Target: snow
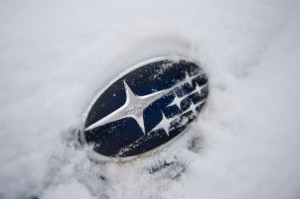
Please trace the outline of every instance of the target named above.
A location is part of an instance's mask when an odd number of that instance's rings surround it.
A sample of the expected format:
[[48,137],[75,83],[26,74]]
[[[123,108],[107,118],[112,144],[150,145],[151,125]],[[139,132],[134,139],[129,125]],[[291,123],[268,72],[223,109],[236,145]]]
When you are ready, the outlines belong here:
[[[7,199],[40,197],[44,199],[57,198],[189,198],[252,198],[299,199],[300,169],[299,143],[300,115],[298,111],[300,98],[299,79],[300,47],[299,2],[290,0],[256,0],[240,1],[236,0],[186,1],[97,1],[93,0],[81,1],[60,0],[46,1],[30,0],[26,1],[1,1],[0,6],[0,84],[1,88],[0,101],[0,127],[0,198]],[[179,139],[152,155],[125,164],[113,163],[98,165],[88,160],[86,149],[82,150],[72,147],[74,130],[82,126],[87,108],[94,96],[114,78],[131,66],[141,61],[157,56],[178,54],[193,58],[201,62],[209,75],[210,93],[207,106],[195,124]],[[147,173],[147,169],[164,161],[171,162],[176,160],[178,164],[152,174]],[[188,150],[190,139],[198,137],[197,151]],[[181,168],[185,168],[182,174],[174,179],[169,177],[180,175]],[[106,177],[109,181],[101,180],[98,176]]]

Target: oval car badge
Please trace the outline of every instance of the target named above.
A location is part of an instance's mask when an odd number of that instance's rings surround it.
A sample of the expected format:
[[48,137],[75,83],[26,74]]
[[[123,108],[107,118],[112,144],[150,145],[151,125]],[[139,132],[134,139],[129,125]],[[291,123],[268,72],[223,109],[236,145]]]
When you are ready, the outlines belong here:
[[184,60],[173,60],[165,58],[161,59],[152,59],[136,66],[107,86],[105,90],[100,93],[88,112],[85,124],[84,137],[86,143],[93,145],[93,150],[99,154],[110,157],[129,157],[138,155],[146,152],[164,144],[177,137],[181,134],[198,115],[206,101],[208,94],[208,78],[204,71],[196,63]]

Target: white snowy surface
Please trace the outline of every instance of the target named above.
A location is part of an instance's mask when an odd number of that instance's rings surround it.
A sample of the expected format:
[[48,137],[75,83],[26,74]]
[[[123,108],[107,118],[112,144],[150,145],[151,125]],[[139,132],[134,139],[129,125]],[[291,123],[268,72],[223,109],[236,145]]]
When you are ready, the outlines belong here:
[[[300,112],[299,66],[300,60],[300,2],[285,0],[258,0],[162,1],[158,0],[138,1],[55,0],[51,1],[0,1],[0,84],[1,88],[0,103],[0,199],[28,199],[37,196],[44,199],[89,198],[194,198],[216,199],[225,198],[235,199],[246,198],[298,199],[300,195]],[[88,160],[85,152],[67,146],[71,130],[82,125],[85,111],[93,97],[113,78],[132,65],[146,59],[167,54],[180,54],[199,60],[209,75],[210,94],[207,106],[191,129],[173,144],[151,156],[122,165],[112,163],[105,165],[95,165]],[[150,165],[154,165],[163,160],[171,161],[175,157],[187,166],[181,177],[173,180],[168,178],[177,168],[151,175],[143,170]],[[187,141],[194,136],[201,138],[200,151],[195,153],[186,149]],[[111,180],[105,185],[97,176],[103,173]]]

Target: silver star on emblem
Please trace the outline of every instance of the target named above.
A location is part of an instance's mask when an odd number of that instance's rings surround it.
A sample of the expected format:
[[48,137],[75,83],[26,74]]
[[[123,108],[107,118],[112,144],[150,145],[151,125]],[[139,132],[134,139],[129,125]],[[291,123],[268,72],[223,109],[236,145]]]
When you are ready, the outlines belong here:
[[[189,72],[185,72],[185,78],[179,83],[179,87],[187,83],[191,86],[193,86],[193,83],[192,83],[195,77],[199,76],[199,74],[198,74],[191,76],[187,73]],[[186,98],[186,96],[184,95],[179,97],[175,92],[174,94],[175,96],[171,104],[168,105],[168,107],[175,105],[181,110],[181,103],[182,99]],[[199,86],[197,82],[196,84],[198,86]]]
[[163,112],[161,112],[162,116],[162,121],[161,119],[160,123],[159,123],[150,131],[154,131],[160,129],[164,129],[165,133],[169,136],[169,129],[170,121],[173,119],[170,119],[166,118]]
[[174,88],[171,88],[159,91],[143,96],[139,96],[133,93],[133,92],[124,80],[124,84],[126,95],[126,102],[119,108],[113,112],[86,128],[85,131],[90,130],[111,122],[119,120],[125,118],[130,117],[136,120],[136,121],[142,130],[145,135],[145,128],[144,124],[143,113],[144,109],[154,102],[155,101],[163,96],[173,89]]
[[190,101],[190,105],[188,110],[187,111],[187,112],[191,110],[192,110],[194,116],[197,116],[198,111],[197,110],[198,106],[203,105],[201,104],[205,103],[205,100],[203,100],[199,102],[198,101],[195,105],[191,99]]

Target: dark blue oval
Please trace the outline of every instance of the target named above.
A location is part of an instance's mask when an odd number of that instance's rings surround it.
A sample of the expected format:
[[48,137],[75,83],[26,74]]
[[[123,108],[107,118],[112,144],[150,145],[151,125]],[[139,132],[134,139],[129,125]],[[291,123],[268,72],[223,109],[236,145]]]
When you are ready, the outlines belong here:
[[94,146],[94,151],[102,155],[112,157],[128,157],[137,155],[153,149],[166,143],[174,138],[184,131],[187,127],[196,117],[201,110],[206,101],[208,94],[208,79],[202,68],[198,65],[192,62],[184,60],[174,61],[167,58],[162,60],[155,60],[135,67],[126,74],[111,84],[100,95],[89,111],[86,121],[84,134],[86,142]]

